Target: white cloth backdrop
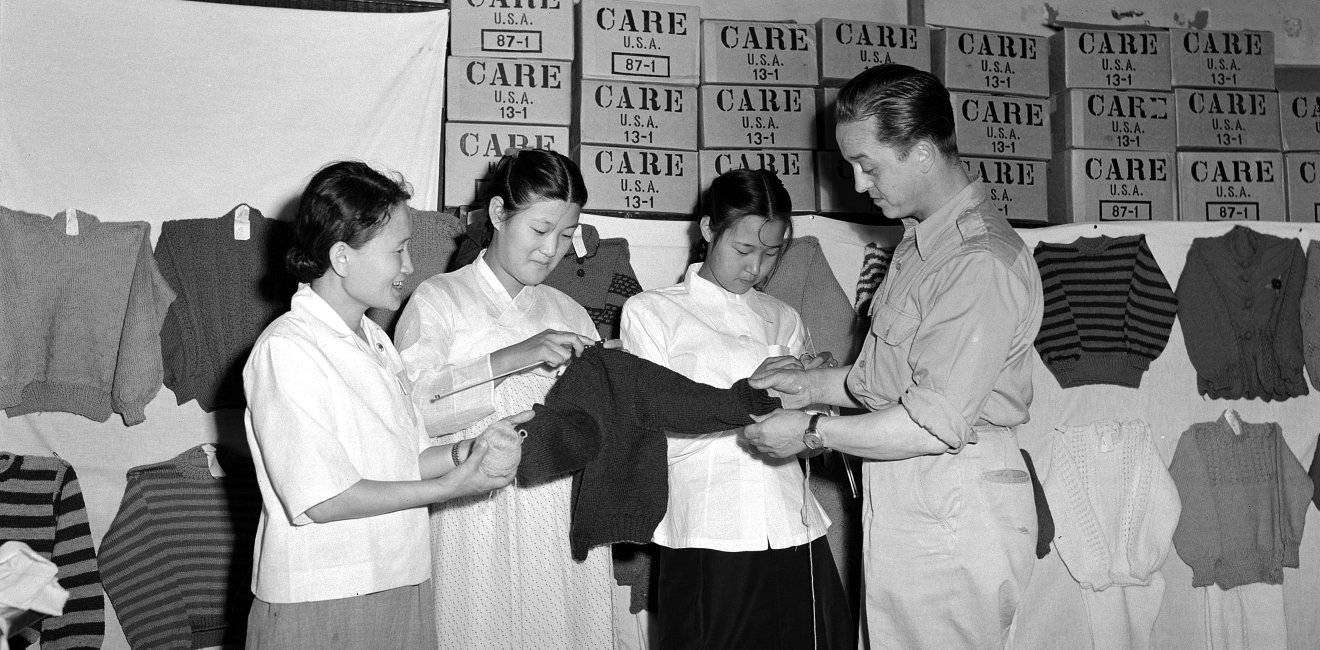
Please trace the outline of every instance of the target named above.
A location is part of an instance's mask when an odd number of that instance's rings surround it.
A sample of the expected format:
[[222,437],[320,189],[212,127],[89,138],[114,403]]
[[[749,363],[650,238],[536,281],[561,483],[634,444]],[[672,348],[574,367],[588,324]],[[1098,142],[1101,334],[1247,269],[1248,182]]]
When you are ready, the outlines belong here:
[[[118,0],[112,3],[71,0],[0,0],[0,205],[50,215],[73,206],[107,221],[142,220],[152,224],[153,242],[164,220],[219,217],[243,201],[270,217],[286,216],[310,175],[331,160],[351,158],[399,172],[414,186],[414,207],[434,209],[438,199],[442,109],[449,11],[402,14],[343,13],[248,7],[173,0]],[[126,429],[117,415],[104,425],[61,412],[0,419],[0,449],[17,453],[58,454],[78,471],[97,547],[118,509],[129,467],[167,459],[194,445],[214,441],[244,451],[241,410],[222,410],[208,415],[193,402],[177,406],[170,390],[162,388],[141,425]],[[107,601],[106,649],[129,647]]]

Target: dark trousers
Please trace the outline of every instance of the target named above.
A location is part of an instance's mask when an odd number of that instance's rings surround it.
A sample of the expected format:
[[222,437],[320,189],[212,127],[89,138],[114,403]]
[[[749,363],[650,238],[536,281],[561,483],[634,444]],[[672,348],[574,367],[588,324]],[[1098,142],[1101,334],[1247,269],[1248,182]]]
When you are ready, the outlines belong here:
[[[805,546],[749,552],[726,552],[704,549],[660,549],[656,611],[660,650],[721,650],[744,649],[769,650],[855,650],[857,629],[826,539],[822,537]],[[811,603],[814,583],[815,607]]]

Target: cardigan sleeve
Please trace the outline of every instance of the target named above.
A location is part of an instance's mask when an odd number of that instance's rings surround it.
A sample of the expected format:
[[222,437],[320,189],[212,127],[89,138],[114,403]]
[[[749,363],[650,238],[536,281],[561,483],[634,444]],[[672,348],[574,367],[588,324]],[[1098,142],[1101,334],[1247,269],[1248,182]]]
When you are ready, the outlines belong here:
[[1305,287],[1307,268],[1307,261],[1300,244],[1295,240],[1289,240],[1287,269],[1282,288],[1284,292],[1276,328],[1275,350],[1284,383],[1292,388],[1291,393],[1297,395],[1307,395],[1308,391],[1303,374],[1305,362],[1302,327],[1301,300]]
[[1280,430],[1277,434],[1277,462],[1282,511],[1280,515],[1282,520],[1283,566],[1297,568],[1299,564],[1299,548],[1304,529],[1307,510],[1314,494],[1314,484],[1307,473],[1289,447]]
[[1192,245],[1175,292],[1178,304],[1177,316],[1182,330],[1189,359],[1197,372],[1198,394],[1215,396],[1226,391],[1239,395],[1242,390],[1224,382],[1232,382],[1240,386],[1244,369],[1238,367],[1237,347],[1233,342],[1235,330],[1227,315],[1227,309],[1214,286],[1210,268],[1198,243],[1203,240],[1195,240]]
[[1222,553],[1219,532],[1220,524],[1216,509],[1208,471],[1196,442],[1197,427],[1193,426],[1181,435],[1169,471],[1181,500],[1181,512],[1173,534],[1173,543],[1178,554],[1193,570],[1193,587],[1214,585],[1216,565]]
[[1178,301],[1142,235],[1135,263],[1125,314],[1125,341],[1127,350],[1144,363],[1145,368],[1164,351],[1169,339],[1178,308]]
[[74,468],[65,464],[60,477],[60,485],[54,496],[55,528],[54,544],[50,559],[58,568],[57,578],[61,586],[70,593],[62,615],[41,622],[40,644],[43,650],[59,650],[89,648],[100,648],[104,634],[104,602],[102,585],[81,489]]
[[127,639],[134,648],[191,649],[192,636],[185,601],[175,578],[177,571],[170,559],[173,555],[164,545],[168,531],[158,530],[147,505],[145,492],[138,476],[131,472],[120,508],[102,541],[101,560],[106,593],[110,598]]

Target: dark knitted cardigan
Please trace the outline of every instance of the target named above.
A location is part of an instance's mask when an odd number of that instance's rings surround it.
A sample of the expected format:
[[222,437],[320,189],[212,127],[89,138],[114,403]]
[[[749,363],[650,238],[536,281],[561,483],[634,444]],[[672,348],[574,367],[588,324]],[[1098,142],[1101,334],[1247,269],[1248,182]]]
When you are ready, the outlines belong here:
[[728,389],[720,389],[688,379],[679,373],[621,350],[609,350],[598,345],[589,348],[572,363],[545,398],[545,405],[535,405],[536,416],[522,428],[528,432],[518,473],[519,481],[535,481],[574,471],[570,540],[573,557],[581,562],[593,546],[623,541],[648,542],[667,509],[668,484],[666,432],[699,435],[732,429],[753,423],[749,414],[766,414],[780,407],[780,401],[740,380]]
[[1225,235],[1213,238],[1198,238],[1193,241],[1177,288],[1178,314],[1189,358],[1197,373],[1198,393],[1211,398],[1281,400],[1309,394],[1303,374],[1304,360],[1300,311],[1300,301],[1305,279],[1306,261],[1299,241],[1268,235],[1237,225]]

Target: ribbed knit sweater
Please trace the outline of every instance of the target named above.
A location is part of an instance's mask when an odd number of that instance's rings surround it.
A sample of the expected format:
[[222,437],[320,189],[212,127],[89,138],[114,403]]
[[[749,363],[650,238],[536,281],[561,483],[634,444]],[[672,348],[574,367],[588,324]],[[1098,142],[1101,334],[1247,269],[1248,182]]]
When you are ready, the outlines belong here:
[[252,345],[267,325],[287,309],[298,282],[284,268],[283,259],[292,242],[292,229],[289,223],[267,219],[256,209],[248,208],[250,239],[238,241],[234,235],[235,212],[247,206],[237,206],[221,218],[165,221],[154,253],[161,272],[178,296],[170,307],[160,334],[165,371],[164,380],[180,404],[194,398],[207,413],[219,408],[240,408],[245,405],[241,372]]
[[0,208],[0,258],[6,259],[0,283],[6,286],[7,300],[0,304],[5,331],[0,334],[0,346],[12,352],[0,358],[0,406],[11,416],[44,411],[65,411],[104,423],[114,411],[121,414],[125,425],[132,426],[145,420],[144,408],[158,392],[163,376],[160,342],[161,327],[174,293],[161,275],[152,256],[147,222],[101,222],[90,214],[78,212],[78,235],[66,235],[64,214],[54,218]]
[[1064,388],[1107,383],[1138,389],[1143,374],[1166,347],[1177,311],[1178,301],[1141,234],[1124,237],[1080,238],[1069,244],[1039,243],[1033,252],[1041,273],[1045,304],[1042,325],[1034,343],[1044,363]]
[[1197,373],[1197,392],[1210,398],[1279,400],[1309,394],[1303,374],[1304,362],[1300,310],[1300,300],[1304,286],[1306,261],[1298,240],[1268,235],[1237,225],[1222,237],[1193,239],[1177,289],[1178,313],[1188,355]]
[[1116,421],[1104,420],[1087,427],[1063,427],[1053,433],[1051,470],[1044,484],[1056,525],[1055,546],[1072,576],[1082,587],[1097,591],[1113,586],[1147,585],[1166,559],[1181,509],[1179,494],[1154,445],[1148,426],[1143,420]]
[[835,277],[817,238],[809,236],[794,239],[783,252],[773,275],[767,280],[762,288],[765,293],[781,300],[799,313],[809,334],[815,353],[828,352],[843,365],[851,362],[860,346],[860,337],[855,316],[847,296]]
[[104,602],[97,562],[81,490],[74,470],[67,462],[55,457],[10,454],[0,452],[0,541],[21,541],[57,566],[57,581],[70,594],[62,615],[43,620],[9,640],[13,648],[25,648],[38,641],[43,650],[62,650],[101,647],[104,631]]
[[[410,208],[412,220],[412,234],[408,244],[410,258],[414,271],[404,279],[403,293],[405,297],[404,304],[421,283],[433,276],[447,271],[464,230],[457,217],[447,212],[425,211]],[[391,336],[403,307],[398,310],[371,308],[366,314]]]
[[1181,496],[1182,512],[1172,539],[1179,556],[1193,569],[1193,587],[1215,584],[1224,589],[1257,582],[1280,585],[1284,578],[1282,567],[1299,567],[1299,546],[1304,528],[1306,511],[1314,491],[1313,483],[1285,442],[1277,423],[1241,423],[1241,434],[1234,433],[1223,416],[1218,421],[1195,424],[1182,435],[1169,470]]
[[[627,240],[622,238],[600,238],[596,228],[587,223],[579,226],[583,242],[584,254],[580,256],[572,247],[545,280],[544,285],[560,290],[587,310],[602,340],[617,338],[621,309],[628,298],[643,291],[630,262],[630,250]],[[489,224],[485,210],[470,212],[471,221],[450,264],[451,270],[470,264],[489,241]]]
[[519,480],[538,480],[574,470],[570,543],[574,559],[585,560],[591,547],[619,541],[649,542],[666,511],[668,499],[667,433],[704,434],[737,428],[754,422],[749,414],[762,415],[780,407],[780,401],[740,380],[728,389],[720,389],[694,381],[674,371],[621,350],[606,349],[598,345],[590,347],[574,361],[535,410],[536,416],[522,427],[529,434],[523,444],[523,461],[519,468]]
[[209,472],[207,456],[202,446],[194,447],[169,460],[128,470],[127,485],[119,511],[103,539],[99,556],[104,584],[126,636],[132,647],[183,650],[243,642],[252,595],[249,589],[253,545],[262,502],[251,460],[221,453],[217,457],[226,477],[214,478]]

